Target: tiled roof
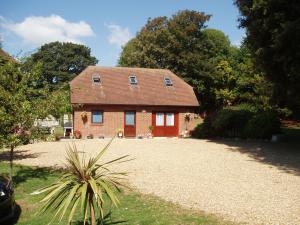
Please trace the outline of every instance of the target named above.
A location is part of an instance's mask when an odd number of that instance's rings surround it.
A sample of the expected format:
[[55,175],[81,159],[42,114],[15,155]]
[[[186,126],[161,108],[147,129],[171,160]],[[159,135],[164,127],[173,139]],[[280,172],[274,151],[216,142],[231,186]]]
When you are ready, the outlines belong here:
[[[140,105],[163,106],[199,106],[198,102],[192,87],[185,82],[169,70],[161,69],[130,68],[120,67],[107,67],[89,66],[81,73],[70,82],[71,90],[71,104],[102,104],[125,105]],[[93,84],[92,77],[100,74],[101,84]],[[129,80],[129,76],[136,76],[137,80],[137,85],[130,85]],[[163,78],[169,78],[172,80],[173,86],[166,86]]]

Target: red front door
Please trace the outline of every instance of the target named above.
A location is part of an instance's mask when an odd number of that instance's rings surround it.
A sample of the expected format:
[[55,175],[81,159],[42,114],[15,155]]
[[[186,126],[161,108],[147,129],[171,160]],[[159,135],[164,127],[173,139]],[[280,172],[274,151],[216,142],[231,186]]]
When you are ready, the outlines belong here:
[[136,115],[135,111],[125,111],[124,114],[124,136],[127,137],[135,137],[136,135]]
[[152,119],[153,135],[157,137],[173,137],[178,136],[178,113],[172,112],[153,112],[152,115]]

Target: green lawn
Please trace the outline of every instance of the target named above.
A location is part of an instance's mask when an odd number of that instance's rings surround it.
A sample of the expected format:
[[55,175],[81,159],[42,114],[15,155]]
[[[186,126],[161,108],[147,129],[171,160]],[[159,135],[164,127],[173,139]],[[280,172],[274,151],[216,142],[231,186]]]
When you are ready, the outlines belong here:
[[[129,190],[120,194],[121,205],[117,208],[113,208],[111,217],[113,221],[125,221],[121,224],[139,225],[146,224],[230,224],[214,216],[201,214],[190,210],[183,209],[176,205],[160,199],[156,197],[147,195],[143,195],[135,191]],[[17,204],[21,207],[21,213],[15,224],[42,225],[47,224],[53,217],[53,213],[49,213],[41,215],[36,215],[36,213],[39,208],[39,200],[42,196],[33,196],[29,194],[39,188],[48,185],[58,178],[62,174],[58,171],[22,166],[15,166],[14,169],[15,195]],[[0,162],[0,173],[7,173],[9,168],[8,164]],[[73,224],[81,224],[79,215],[77,215],[77,221]],[[67,224],[65,220],[60,224]],[[57,224],[55,221],[53,224]]]
[[300,138],[300,127],[282,127],[282,130],[283,132],[286,136],[286,140],[288,141],[299,142]]

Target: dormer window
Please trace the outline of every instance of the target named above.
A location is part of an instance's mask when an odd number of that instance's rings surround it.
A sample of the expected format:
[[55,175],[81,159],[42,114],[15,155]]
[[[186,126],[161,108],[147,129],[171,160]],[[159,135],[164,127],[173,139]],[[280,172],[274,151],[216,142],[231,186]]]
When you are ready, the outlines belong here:
[[136,76],[129,76],[129,83],[132,85],[137,85],[137,80]]
[[173,86],[172,80],[169,78],[164,78],[165,85],[168,86]]
[[93,74],[92,76],[92,80],[93,84],[95,84],[100,85],[101,83],[101,79],[99,74]]

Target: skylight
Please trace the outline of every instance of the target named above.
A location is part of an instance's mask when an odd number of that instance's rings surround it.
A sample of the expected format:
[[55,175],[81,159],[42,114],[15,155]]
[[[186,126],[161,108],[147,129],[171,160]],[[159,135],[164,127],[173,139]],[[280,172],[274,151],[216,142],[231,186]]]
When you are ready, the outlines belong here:
[[92,76],[92,80],[94,84],[101,84],[101,79],[99,74],[93,74]]
[[136,76],[129,76],[129,83],[132,85],[137,85],[137,80]]
[[173,86],[172,80],[169,78],[165,78],[164,81],[165,81],[165,85],[168,86]]

